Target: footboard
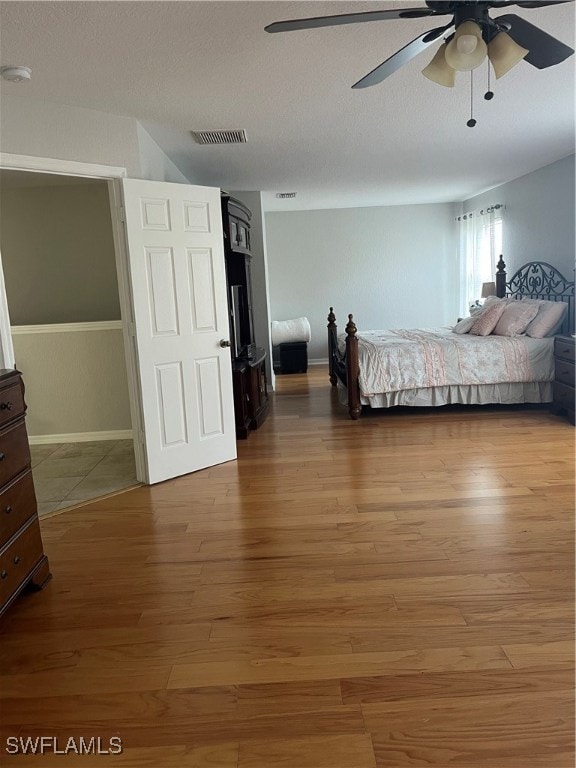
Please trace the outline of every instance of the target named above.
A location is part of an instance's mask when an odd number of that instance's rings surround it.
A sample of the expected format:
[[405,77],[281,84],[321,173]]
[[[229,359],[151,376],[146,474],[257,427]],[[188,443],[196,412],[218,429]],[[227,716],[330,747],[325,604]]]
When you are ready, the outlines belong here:
[[352,314],[348,315],[348,322],[346,326],[346,350],[344,355],[339,351],[336,318],[331,306],[328,317],[328,343],[329,377],[332,385],[336,386],[339,379],[347,389],[349,414],[351,418],[355,420],[359,418],[361,411],[359,383],[358,340],[356,336],[357,330]]

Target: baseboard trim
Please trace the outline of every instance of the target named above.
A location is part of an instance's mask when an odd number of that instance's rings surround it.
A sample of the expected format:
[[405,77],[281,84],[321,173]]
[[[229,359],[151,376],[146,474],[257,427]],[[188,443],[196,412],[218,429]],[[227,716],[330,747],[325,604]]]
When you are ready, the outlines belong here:
[[322,358],[318,359],[309,359],[308,362],[309,365],[327,365],[329,361],[328,362],[328,358]]
[[54,324],[11,326],[11,335],[46,334],[97,331],[122,330],[123,325],[121,320],[114,320],[112,321],[102,321]]
[[40,445],[62,443],[89,442],[133,439],[133,434],[132,430],[113,430],[109,431],[104,431],[60,434],[29,436],[29,445]]

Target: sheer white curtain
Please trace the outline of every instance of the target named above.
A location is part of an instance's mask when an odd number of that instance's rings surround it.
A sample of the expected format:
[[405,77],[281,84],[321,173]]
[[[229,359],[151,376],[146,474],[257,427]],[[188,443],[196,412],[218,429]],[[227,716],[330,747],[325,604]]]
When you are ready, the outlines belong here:
[[460,312],[463,316],[467,315],[471,304],[481,297],[482,282],[494,282],[497,262],[502,250],[503,205],[496,205],[485,209],[470,212],[458,217],[459,231],[460,283]]

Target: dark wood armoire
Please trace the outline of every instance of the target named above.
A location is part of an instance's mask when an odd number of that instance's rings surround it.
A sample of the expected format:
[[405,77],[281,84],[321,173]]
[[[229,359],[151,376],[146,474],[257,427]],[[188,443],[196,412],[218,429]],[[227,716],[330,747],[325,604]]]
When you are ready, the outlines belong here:
[[252,295],[251,264],[252,258],[250,230],[252,213],[244,204],[223,192],[222,197],[223,228],[230,327],[236,434],[239,439],[246,439],[250,431],[256,429],[264,422],[269,410],[269,401],[265,368],[266,351],[255,344]]

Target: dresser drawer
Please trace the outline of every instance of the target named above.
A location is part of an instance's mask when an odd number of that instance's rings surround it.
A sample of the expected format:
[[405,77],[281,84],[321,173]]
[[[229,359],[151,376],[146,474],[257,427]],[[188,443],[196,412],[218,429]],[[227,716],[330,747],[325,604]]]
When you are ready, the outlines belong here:
[[0,551],[0,606],[4,604],[8,599],[22,584],[41,558],[43,550],[38,520],[36,517],[11,544]]
[[576,368],[575,364],[558,358],[555,361],[555,377],[556,381],[566,384],[572,387],[575,385],[575,376]]
[[554,352],[555,356],[566,360],[574,362],[575,360],[575,343],[561,338],[556,338],[555,341]]
[[9,421],[14,419],[25,413],[25,407],[22,388],[19,382],[0,391],[0,427]]
[[37,512],[37,508],[32,474],[29,470],[25,475],[21,476],[13,482],[0,493],[0,549],[28,519]]
[[563,408],[573,413],[575,409],[575,388],[555,381],[553,389],[554,404],[559,408]]
[[0,435],[0,487],[2,486],[21,472],[30,464],[31,460],[26,429],[24,421],[3,431]]

